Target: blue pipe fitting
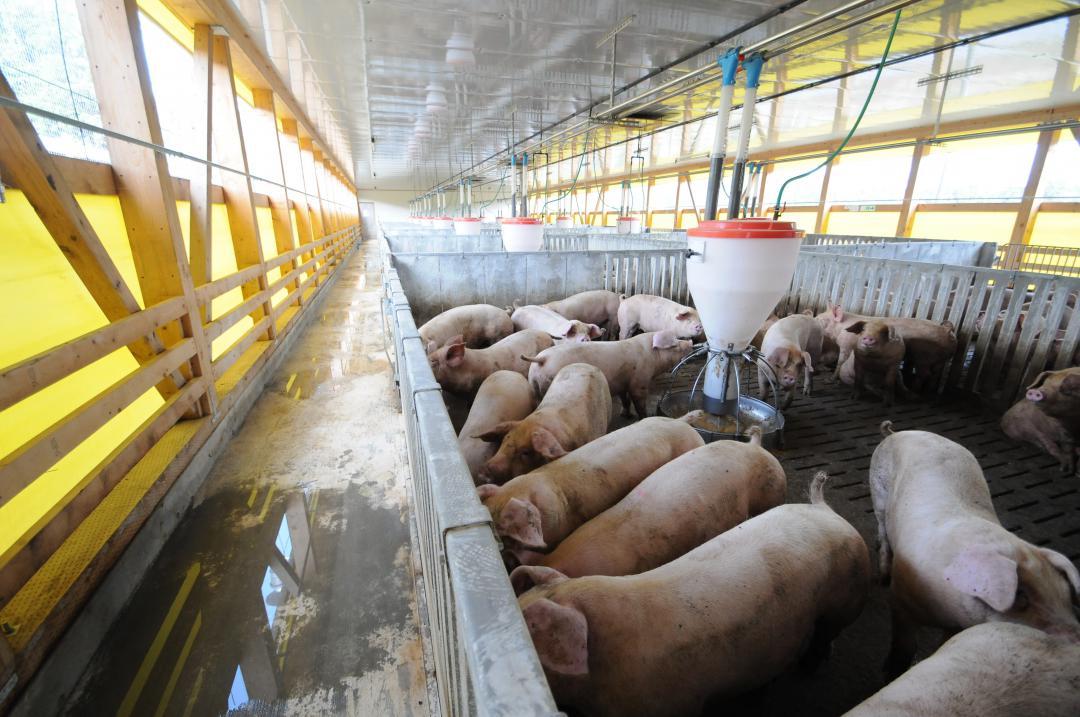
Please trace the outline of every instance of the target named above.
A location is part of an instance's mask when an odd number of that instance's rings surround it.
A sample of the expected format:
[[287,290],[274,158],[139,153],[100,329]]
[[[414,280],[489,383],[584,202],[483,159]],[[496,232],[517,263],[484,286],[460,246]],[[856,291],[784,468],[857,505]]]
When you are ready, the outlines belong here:
[[756,88],[759,86],[760,74],[763,67],[764,57],[760,52],[756,52],[743,60],[742,66],[746,75],[746,88]]
[[739,62],[740,48],[734,48],[729,50],[717,60],[722,70],[722,84],[726,86],[730,86],[735,84],[735,79]]

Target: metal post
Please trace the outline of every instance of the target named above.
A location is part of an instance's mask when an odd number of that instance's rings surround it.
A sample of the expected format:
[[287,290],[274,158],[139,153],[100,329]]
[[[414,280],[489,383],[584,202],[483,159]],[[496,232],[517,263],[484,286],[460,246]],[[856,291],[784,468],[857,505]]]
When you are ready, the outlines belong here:
[[710,158],[710,169],[706,200],[705,220],[713,220],[717,219],[718,199],[726,153],[729,119],[740,51],[736,48],[730,50],[718,59],[722,72],[722,86],[714,136],[714,141]]
[[465,184],[464,180],[459,180],[458,205],[458,215],[464,217],[465,215]]
[[529,213],[528,208],[528,153],[522,154],[521,171],[521,211],[520,216],[527,217]]
[[466,205],[467,211],[466,216],[472,217],[472,177],[466,180]]
[[739,215],[743,183],[743,177],[745,169],[757,91],[764,59],[762,53],[756,53],[743,60],[742,65],[746,75],[746,88],[744,93],[742,117],[740,123],[740,131],[732,177],[729,198],[728,219],[737,219]]
[[515,155],[511,154],[510,159],[510,169],[511,189],[510,193],[511,215],[513,217],[517,217],[517,174],[516,159]]

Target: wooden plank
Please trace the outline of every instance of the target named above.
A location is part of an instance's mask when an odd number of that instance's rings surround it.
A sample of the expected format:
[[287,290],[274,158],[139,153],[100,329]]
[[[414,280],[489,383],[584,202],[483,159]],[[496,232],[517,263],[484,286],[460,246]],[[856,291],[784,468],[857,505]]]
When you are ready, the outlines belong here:
[[309,209],[309,213],[315,236],[320,237],[330,233],[327,229],[322,213],[321,198],[319,194],[317,180],[315,174],[315,167],[312,140],[306,137],[300,137],[299,144],[307,196],[306,198]]
[[[221,176],[237,268],[260,267],[259,275],[241,286],[243,297],[248,298],[259,293],[267,287],[266,270],[254,204],[247,154],[239,114],[229,42],[229,38],[216,34],[213,38],[213,114],[215,155],[220,164],[242,172],[221,171]],[[252,312],[252,319],[258,324],[261,318],[270,314],[271,307],[269,299]],[[274,339],[274,327],[269,325],[263,340]]]
[[[1058,136],[1058,130],[1046,130],[1040,133],[1027,180],[1011,233],[1009,242],[1010,246],[1024,245],[1030,243],[1031,233],[1034,225],[1033,218],[1033,209],[1043,170],[1050,148]],[[1016,268],[1015,265],[1004,268]]]
[[75,410],[41,431],[33,438],[0,460],[0,506],[6,504],[18,493],[128,406],[156,385],[164,375],[174,370],[194,355],[194,343],[190,338],[185,340],[98,393]]
[[[265,164],[268,171],[268,178],[286,184],[286,180],[275,111],[274,96],[269,90],[254,87],[253,92],[255,115],[258,119],[257,130],[259,134],[257,142],[269,156],[269,160]],[[293,232],[288,189],[271,185],[267,189],[270,205],[275,243],[279,255],[287,253],[296,247]],[[290,262],[290,267],[295,268],[298,264],[294,257]]]
[[825,225],[826,211],[826,204],[828,191],[829,181],[831,177],[832,168],[839,160],[837,159],[827,165],[822,179],[822,183],[819,195],[819,203],[816,209],[815,218],[815,226],[814,233],[818,234],[822,233]]
[[[212,167],[207,163],[194,171],[190,185],[190,262],[194,286],[200,286],[212,280],[212,217],[211,213]],[[208,162],[213,160],[213,51],[212,28],[205,24],[197,24],[194,29],[194,85],[195,93],[192,99],[193,135],[198,141]],[[212,315],[211,306],[207,304],[199,308],[203,321],[209,321]]]
[[910,237],[914,221],[915,214],[912,210],[912,201],[921,162],[927,151],[927,144],[919,142],[913,148],[909,172],[897,224],[896,237]]
[[[188,368],[191,376],[201,376],[209,370],[210,350],[203,334],[197,306],[194,301],[193,284],[165,155],[140,146],[110,137],[108,145],[121,207],[144,302],[148,306],[176,296],[184,296],[190,313],[177,327],[165,326],[161,333],[166,344],[170,345],[187,336],[193,339],[196,350]],[[100,104],[101,121],[105,128],[157,145],[164,144],[143,48],[136,0],[117,2],[95,0],[77,4],[96,95],[110,100]],[[212,391],[200,402],[202,412],[213,411],[217,398]]]
[[182,298],[177,297],[121,319],[31,357],[0,371],[0,411],[37,392],[99,359],[136,341],[185,313],[186,307]]
[[[117,321],[139,312],[142,307],[122,277],[50,154],[46,150],[25,113],[14,109],[0,108],[0,155],[4,156],[5,182],[9,177],[15,181],[97,305],[109,321]],[[130,350],[140,364],[148,361],[165,348],[155,333],[131,342]],[[178,373],[159,384],[158,390],[164,396],[170,395],[185,379]],[[4,75],[0,72],[0,95],[10,99],[16,98]]]

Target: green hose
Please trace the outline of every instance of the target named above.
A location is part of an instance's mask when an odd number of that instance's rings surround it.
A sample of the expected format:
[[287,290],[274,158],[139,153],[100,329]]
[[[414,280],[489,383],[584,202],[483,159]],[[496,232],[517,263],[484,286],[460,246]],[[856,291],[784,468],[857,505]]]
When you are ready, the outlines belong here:
[[547,206],[554,202],[557,202],[569,195],[574,191],[584,165],[588,150],[588,145],[591,135],[591,130],[586,136],[583,147],[583,154],[576,173],[571,185],[565,192],[553,199],[546,201],[542,207],[540,213],[545,215]]
[[877,85],[889,54],[891,47],[901,16],[901,11],[897,10],[891,30],[884,49],[883,55],[876,72],[867,97],[852,127],[842,142],[821,164],[806,172],[790,178],[781,185],[776,201],[773,219],[778,220],[781,213],[782,199],[786,187],[792,182],[806,177],[829,165],[835,158],[847,145],[857,130],[870,103],[875,93]]

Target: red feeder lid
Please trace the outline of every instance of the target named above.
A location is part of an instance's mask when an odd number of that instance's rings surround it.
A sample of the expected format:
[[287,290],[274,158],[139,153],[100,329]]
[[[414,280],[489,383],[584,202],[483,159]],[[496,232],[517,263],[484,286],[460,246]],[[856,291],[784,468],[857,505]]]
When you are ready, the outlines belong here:
[[687,235],[698,238],[761,239],[785,239],[802,238],[805,233],[797,228],[796,222],[776,221],[766,218],[750,218],[736,220],[713,220],[703,222],[696,227],[688,230]]
[[540,219],[529,217],[511,217],[502,219],[502,224],[512,224],[535,225],[543,224]]
[[477,217],[460,217],[453,220],[456,222],[479,222],[482,220]]
[[568,215],[559,215],[556,220],[566,220],[572,218]]
[[444,217],[433,217],[432,219],[436,221],[451,221],[455,220],[451,217],[447,216],[442,216]]

